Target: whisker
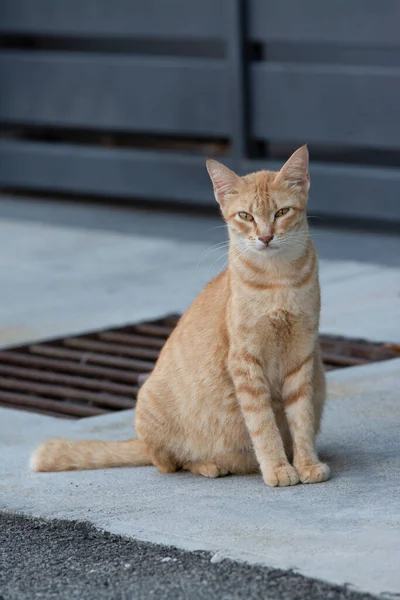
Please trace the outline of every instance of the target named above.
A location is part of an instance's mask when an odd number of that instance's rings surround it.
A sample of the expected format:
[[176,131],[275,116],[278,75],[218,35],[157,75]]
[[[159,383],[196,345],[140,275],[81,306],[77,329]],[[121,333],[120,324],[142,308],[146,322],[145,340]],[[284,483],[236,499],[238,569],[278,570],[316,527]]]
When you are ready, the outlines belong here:
[[215,259],[212,264],[208,267],[207,274],[208,274],[217,261],[228,256],[229,254],[229,252],[226,252]]
[[225,228],[228,226],[224,223],[225,224],[221,225],[207,229],[206,232],[212,231],[220,228]]
[[218,243],[205,250],[200,257],[198,261],[197,266],[199,266],[200,262],[210,253],[223,248],[229,245],[229,241],[225,240],[226,241],[220,242]]
[[245,256],[251,251],[251,247],[245,245],[242,251],[237,257],[238,260]]
[[316,233],[312,232],[310,232],[310,237],[322,236],[333,235],[336,233],[334,232],[323,232],[325,233],[320,232]]
[[216,276],[217,277],[221,274],[224,269],[227,268],[228,264],[228,261],[226,261],[223,265],[222,267]]

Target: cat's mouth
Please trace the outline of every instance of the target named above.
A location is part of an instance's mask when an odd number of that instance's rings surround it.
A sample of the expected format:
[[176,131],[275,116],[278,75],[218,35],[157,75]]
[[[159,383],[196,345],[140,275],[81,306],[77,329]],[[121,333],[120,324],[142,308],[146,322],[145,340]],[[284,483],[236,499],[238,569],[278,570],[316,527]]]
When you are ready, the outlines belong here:
[[265,245],[265,244],[261,247],[256,247],[258,251],[265,252],[271,252],[279,250],[280,247],[279,246],[275,244],[273,244]]

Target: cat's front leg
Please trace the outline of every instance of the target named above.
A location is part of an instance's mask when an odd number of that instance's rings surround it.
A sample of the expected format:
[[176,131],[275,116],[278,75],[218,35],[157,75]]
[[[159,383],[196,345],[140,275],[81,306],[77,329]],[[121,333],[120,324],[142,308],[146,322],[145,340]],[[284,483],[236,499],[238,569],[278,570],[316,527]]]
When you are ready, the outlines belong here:
[[293,443],[293,463],[302,483],[315,483],[327,480],[330,474],[329,466],[319,461],[316,450],[315,441],[317,428],[313,400],[316,391],[313,387],[314,354],[310,354],[310,356],[303,360],[299,368],[287,374],[283,382],[282,395],[286,415]]
[[255,452],[265,483],[273,487],[295,485],[300,481],[296,471],[288,461],[285,453],[284,446],[276,421],[271,401],[270,390],[260,361],[246,349],[242,349],[230,354],[229,361],[229,369],[236,391],[237,396],[253,445]]

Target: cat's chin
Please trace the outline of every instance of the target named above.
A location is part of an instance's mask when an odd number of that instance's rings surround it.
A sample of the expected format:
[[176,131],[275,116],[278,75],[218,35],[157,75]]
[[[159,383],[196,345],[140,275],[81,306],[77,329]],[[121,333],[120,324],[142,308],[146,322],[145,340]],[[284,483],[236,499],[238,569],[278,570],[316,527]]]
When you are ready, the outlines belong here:
[[252,251],[253,256],[259,260],[264,261],[272,260],[281,261],[293,260],[294,258],[298,258],[299,253],[297,249],[290,248],[283,245],[279,246],[272,246],[274,245],[262,248],[252,248],[253,252]]

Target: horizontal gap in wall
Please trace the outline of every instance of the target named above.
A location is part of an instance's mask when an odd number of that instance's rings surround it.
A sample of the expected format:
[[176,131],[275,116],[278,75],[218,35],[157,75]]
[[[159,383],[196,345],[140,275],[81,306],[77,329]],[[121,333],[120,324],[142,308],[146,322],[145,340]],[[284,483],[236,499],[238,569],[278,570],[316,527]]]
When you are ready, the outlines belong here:
[[[202,205],[173,200],[145,199],[136,196],[128,197],[115,196],[108,194],[103,196],[94,194],[88,195],[71,192],[64,192],[25,188],[21,189],[15,187],[11,188],[0,186],[0,194],[12,197],[16,201],[25,199],[54,201],[101,206],[124,207],[128,206],[134,209],[146,210],[148,213],[161,211],[173,214],[183,214],[197,216],[220,216],[220,212],[216,202]],[[321,215],[314,209],[309,217],[309,224],[312,230],[336,229],[351,232],[358,231],[393,234],[400,234],[400,223],[396,221],[381,220],[377,218],[369,219],[356,216],[351,217],[343,216],[327,215],[324,211]]]
[[[375,166],[396,167],[400,167],[400,150],[386,150],[370,148],[370,149],[355,147],[339,147],[319,145],[310,143],[308,147],[310,158],[313,162],[333,163],[337,164]],[[259,159],[265,158],[271,160],[285,161],[295,149],[296,150],[302,143],[286,143],[266,142],[258,141],[257,146]]]
[[265,43],[254,41],[251,45],[257,50],[250,55],[253,60],[259,60],[275,62],[306,63],[318,63],[352,65],[398,67],[400,63],[400,47],[381,47],[377,46],[371,47],[365,46],[336,44],[328,43],[289,43],[283,42]]
[[115,54],[133,54],[211,58],[220,59],[225,57],[226,53],[225,44],[221,41],[211,39],[206,41],[199,41],[187,39],[172,40],[162,39],[151,39],[105,38],[82,38],[51,36],[4,36],[0,37],[0,49],[43,51],[86,52],[91,53],[105,52]]
[[230,149],[228,140],[191,137],[158,136],[150,135],[139,135],[123,132],[112,132],[46,127],[2,126],[0,130],[2,139],[8,139],[51,143],[70,144],[108,148],[164,151],[195,154],[207,156],[228,156]]
[[[202,156],[213,156],[228,157],[231,150],[230,142],[225,139],[218,139],[194,137],[141,135],[124,132],[110,132],[53,127],[9,126],[0,126],[0,138],[48,143],[71,144],[82,146],[122,149],[148,150],[195,154]],[[333,163],[337,164],[400,167],[400,151],[351,147],[339,147],[308,144],[311,160],[315,162]],[[259,139],[255,144],[256,152],[252,158],[283,161],[302,143],[291,143],[265,142]]]
[[[11,35],[3,34],[0,38],[0,49],[43,51],[54,51],[123,54],[136,54],[162,56],[177,56],[222,59],[227,57],[227,44],[220,40],[212,39],[205,41],[185,39],[174,40],[168,39],[151,39],[143,38],[139,39],[100,37],[90,38],[63,36]],[[314,43],[291,43],[281,42],[265,43],[255,40],[248,40],[246,54],[248,59],[254,61],[262,61],[300,63],[313,63],[397,67],[400,63],[400,47],[368,47],[353,45]]]
[[344,216],[320,215],[316,214],[314,209],[308,219],[311,230],[321,230],[321,232],[326,229],[343,231],[344,229],[348,234],[356,231],[361,232],[382,233],[390,235],[400,234],[400,222],[395,220],[391,221],[377,218],[372,219],[364,218],[357,216],[348,217]]
[[[104,195],[92,194],[85,194],[77,192],[61,192],[58,190],[50,191],[47,189],[10,187],[6,186],[0,186],[0,195],[11,197],[16,200],[19,199],[33,199],[51,201],[57,201],[72,204],[80,204],[95,205],[101,207],[124,208],[129,207],[151,213],[155,213],[160,211],[171,214],[181,214],[203,216],[217,216],[221,218],[220,210],[218,205],[215,201],[205,204],[177,201],[172,198],[167,201],[156,198],[151,199],[133,195],[131,196],[124,196],[109,194]],[[210,198],[213,199],[211,184],[210,182]],[[53,223],[50,212],[48,222]],[[200,240],[201,236],[196,234],[196,240]],[[93,222],[93,229],[97,223]],[[102,224],[100,228],[105,228]],[[222,219],[220,224],[223,225]]]

